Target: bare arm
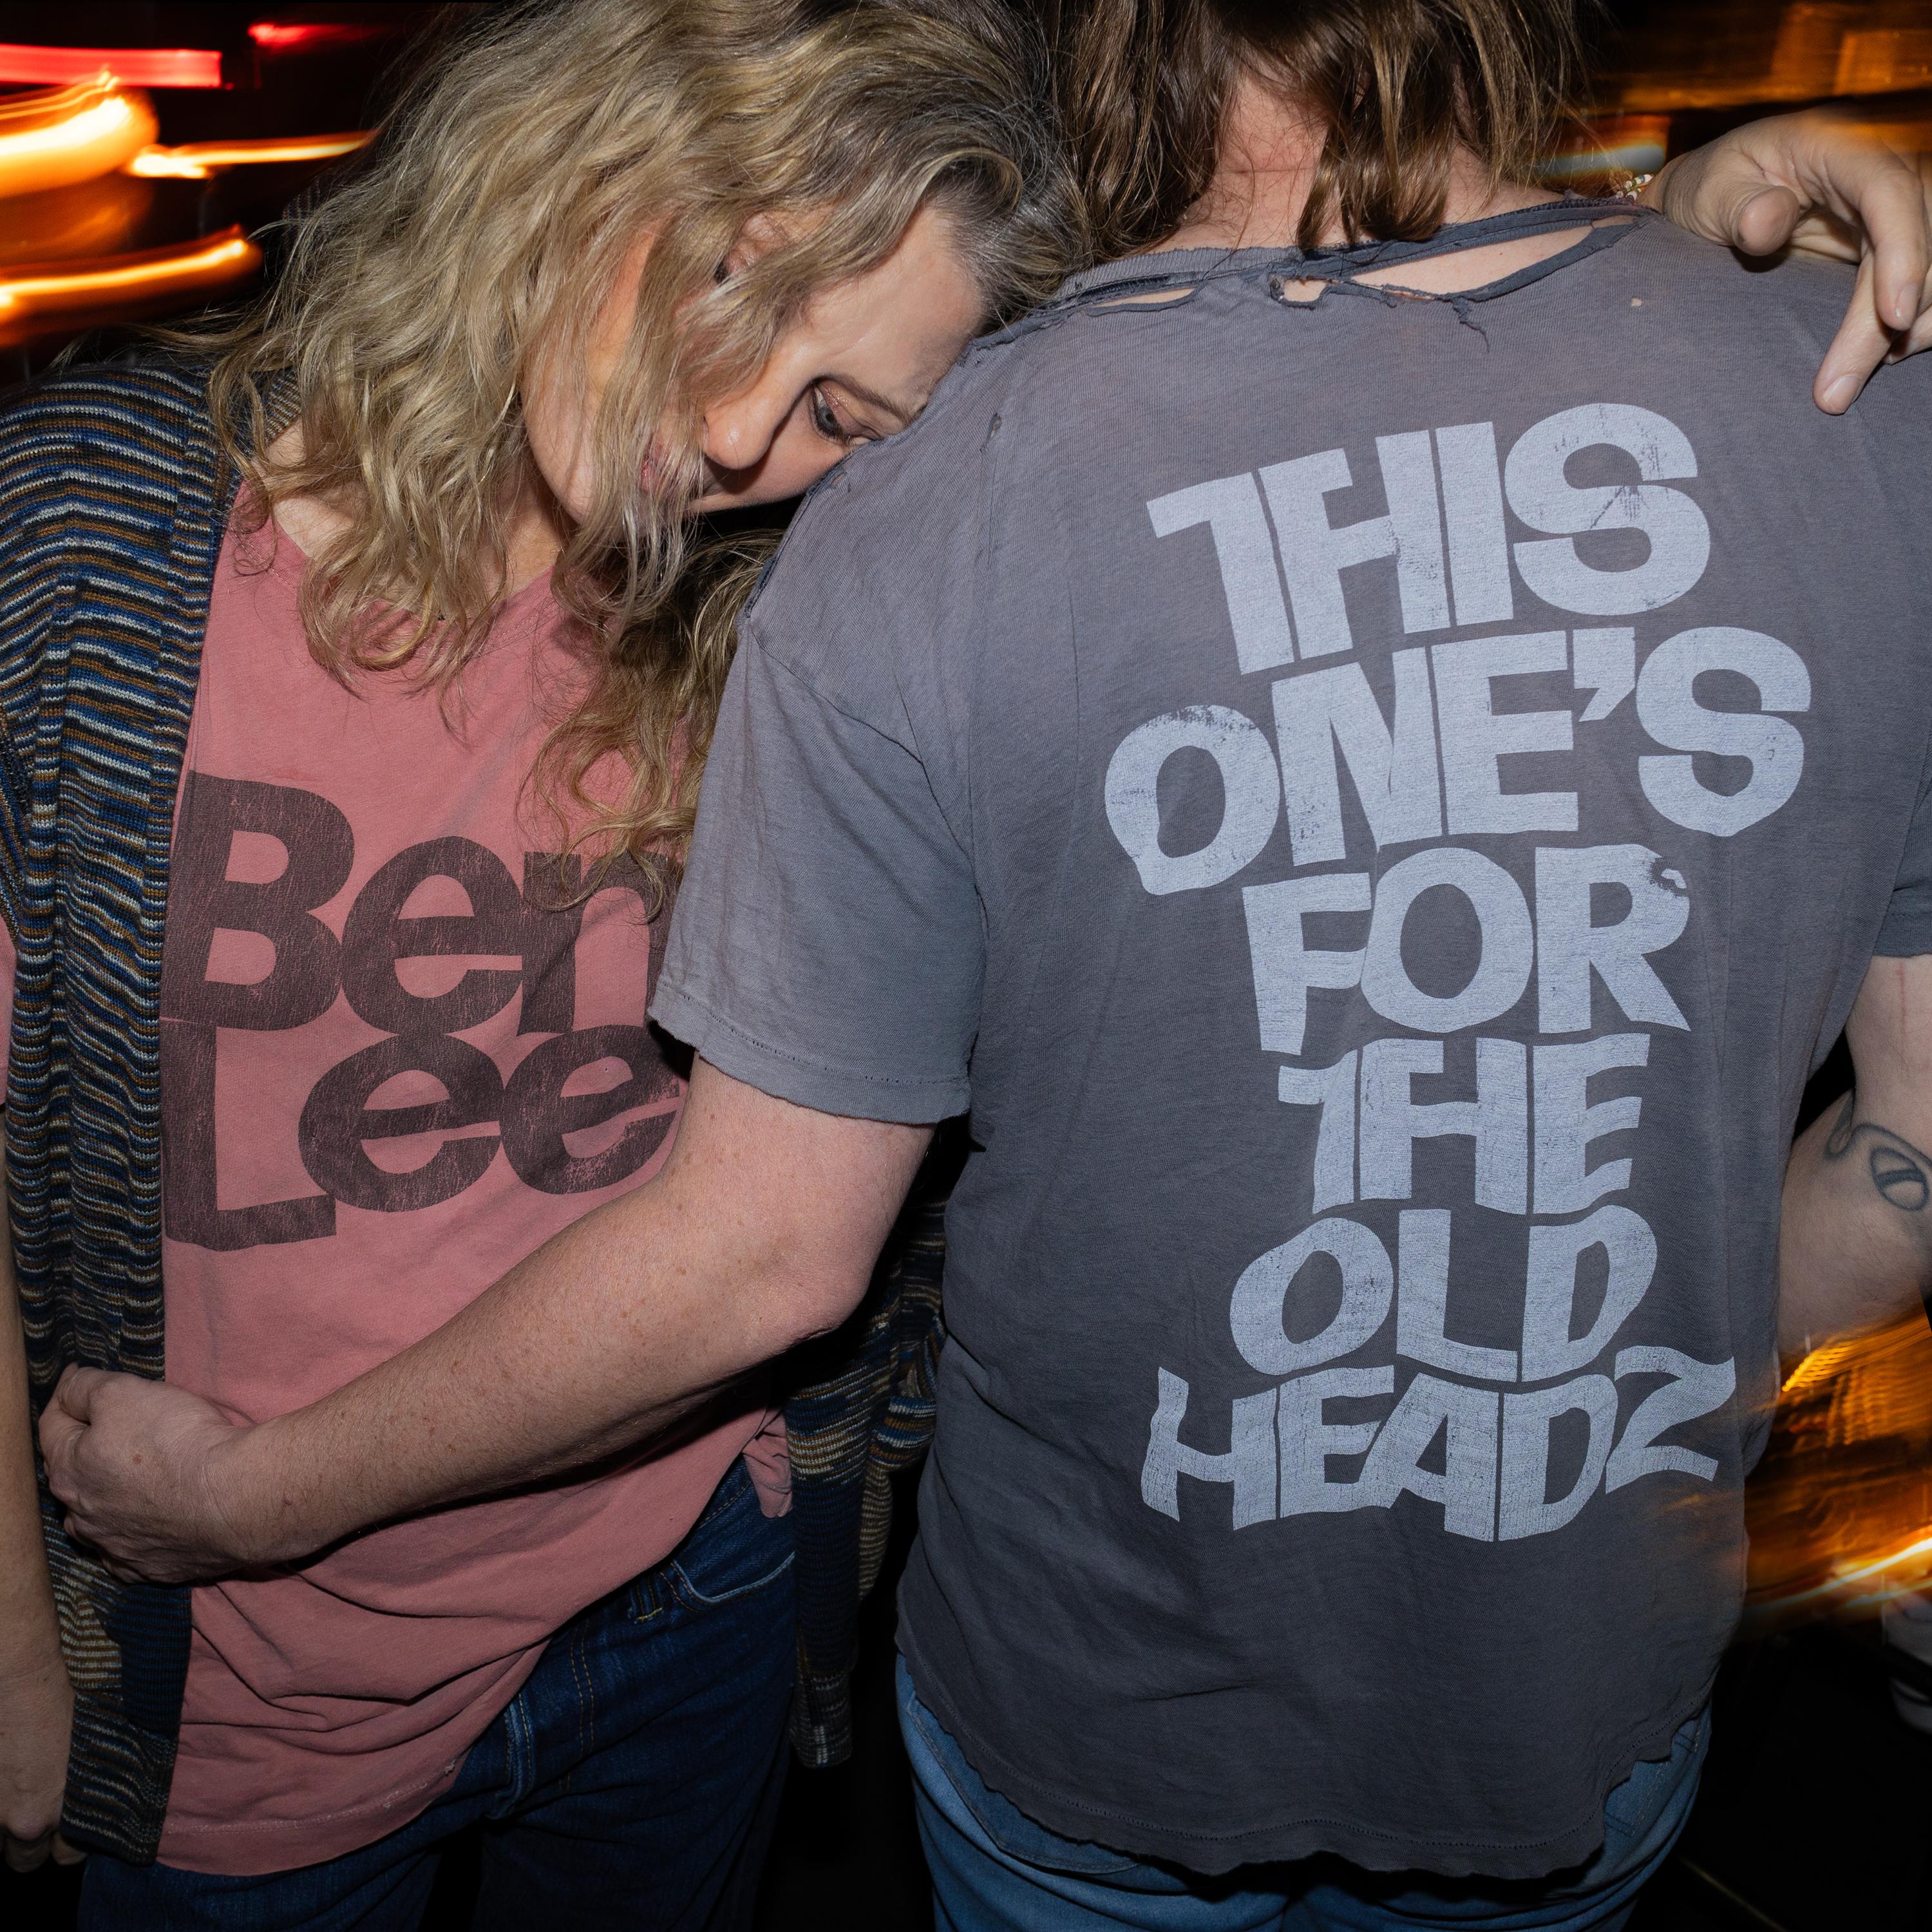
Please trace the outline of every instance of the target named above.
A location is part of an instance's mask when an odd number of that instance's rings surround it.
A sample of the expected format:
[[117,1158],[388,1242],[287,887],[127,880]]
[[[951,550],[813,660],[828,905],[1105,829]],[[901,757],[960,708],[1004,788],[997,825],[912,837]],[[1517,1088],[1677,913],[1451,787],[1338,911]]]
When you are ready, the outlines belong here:
[[[56,1834],[63,1800],[72,1720],[73,1695],[64,1664],[46,1556],[36,1479],[22,1328],[10,1240],[0,1232],[0,1832],[8,1866],[22,1870],[41,1862],[50,1852],[64,1863],[77,1857]],[[4,1124],[0,1124],[0,1160],[4,1160]]]
[[1827,353],[1813,389],[1819,406],[1835,414],[1849,407],[1870,374],[1888,356],[1932,346],[1932,183],[1916,165],[1839,116],[1815,111],[1756,121],[1666,164],[1642,197],[1681,227],[1750,255],[1768,255],[1786,248],[1858,264],[1859,272],[1846,316]]
[[295,1558],[377,1522],[570,1468],[655,1438],[748,1370],[842,1322],[858,1303],[932,1130],[822,1114],[766,1096],[699,1061],[672,1156],[655,1180],[586,1216],[550,1240],[438,1331],[320,1402],[256,1427],[233,1427],[198,1397],[131,1378],[70,1371],[41,1425],[51,1478],[76,1532],[131,1571],[161,1582]]
[[1780,1348],[1787,1358],[1828,1339],[1892,1321],[1932,1289],[1932,956],[1874,958],[1846,1029],[1856,1074],[1853,1094],[1815,1123],[1796,1144],[1786,1180],[1781,1234]]

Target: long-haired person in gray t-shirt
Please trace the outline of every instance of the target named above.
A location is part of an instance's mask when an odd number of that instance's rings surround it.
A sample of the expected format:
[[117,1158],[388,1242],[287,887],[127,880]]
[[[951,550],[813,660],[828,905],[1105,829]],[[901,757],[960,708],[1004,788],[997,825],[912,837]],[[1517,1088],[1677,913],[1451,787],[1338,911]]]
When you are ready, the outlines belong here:
[[76,1528],[150,1574],[190,1574],[192,1554],[285,1561],[367,1522],[615,1451],[850,1306],[935,1120],[971,1108],[976,1147],[952,1205],[938,1430],[902,1604],[902,1708],[943,1924],[950,1928],[1615,1927],[1670,1845],[1695,1791],[1711,1681],[1739,1598],[1742,1489],[1776,1383],[1780,1182],[1804,1076],[1850,1016],[1864,1106],[1797,1168],[1809,1325],[1917,1269],[1927,1084],[1899,1082],[1932,938],[1932,590],[1921,567],[1932,369],[1908,362],[1848,417],[1805,396],[1850,284],[1815,265],[1760,274],[1628,204],[1562,202],[1521,180],[1570,70],[1570,9],[1501,0],[1088,0],[1068,26],[1069,106],[1138,254],[1068,284],[1055,304],[972,350],[911,429],[851,458],[814,495],[743,623],[655,1016],[702,1056],[664,1178],[575,1226],[434,1336],[308,1410],[239,1431],[183,1397],[79,1377],[44,1435]]

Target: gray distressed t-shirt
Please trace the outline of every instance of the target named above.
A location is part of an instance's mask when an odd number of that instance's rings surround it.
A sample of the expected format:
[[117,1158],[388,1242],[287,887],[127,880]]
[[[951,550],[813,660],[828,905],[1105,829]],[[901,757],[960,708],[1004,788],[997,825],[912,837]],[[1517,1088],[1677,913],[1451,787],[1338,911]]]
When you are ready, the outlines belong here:
[[[1840,1028],[1874,951],[1932,951],[1932,824],[1922,809],[1932,704],[1932,584],[1924,566],[1932,358],[1884,370],[1848,418],[1823,416],[1808,392],[1849,285],[1821,268],[1758,272],[1647,218],[1591,230],[1549,268],[1474,302],[1283,286],[1280,256],[1156,258],[1091,278],[1055,310],[974,350],[910,431],[851,459],[808,502],[742,630],[655,1016],[727,1073],[818,1110],[918,1123],[970,1108],[977,1146],[952,1205],[938,1424],[901,1632],[916,1685],[989,1784],[1058,1832],[1208,1870],[1330,1850],[1372,1868],[1535,1876],[1593,1852],[1606,1793],[1701,1706],[1738,1606],[1742,1491],[1773,1399],[1778,1184],[1803,1083]],[[1164,268],[1196,274],[1163,306],[1132,284]],[[1463,244],[1534,229],[1534,214],[1448,234]]]

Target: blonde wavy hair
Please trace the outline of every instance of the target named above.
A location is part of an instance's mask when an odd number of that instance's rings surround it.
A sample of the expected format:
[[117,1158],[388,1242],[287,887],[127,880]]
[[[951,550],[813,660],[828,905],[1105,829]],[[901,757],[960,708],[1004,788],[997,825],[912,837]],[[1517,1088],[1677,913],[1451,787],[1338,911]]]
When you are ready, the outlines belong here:
[[[922,207],[941,212],[995,322],[1036,302],[1082,252],[1081,208],[1050,123],[1045,54],[1018,17],[970,0],[550,0],[461,10],[470,16],[418,74],[368,166],[298,225],[276,284],[234,326],[200,340],[214,352],[210,397],[253,523],[289,497],[315,496],[347,519],[305,570],[300,609],[314,656],[338,678],[400,667],[424,686],[452,691],[502,603],[509,516],[530,461],[521,398],[543,370],[570,368],[642,237],[652,236],[628,338],[592,425],[595,496],[555,567],[556,588],[581,623],[584,694],[553,732],[533,776],[540,794],[604,854],[677,854],[689,830],[740,605],[776,535],[694,539],[690,510],[704,475],[699,441],[706,406],[749,386],[782,332],[817,292],[880,264]],[[760,218],[781,243],[722,282],[719,268],[748,224]],[[290,406],[302,424],[298,454],[269,463],[264,448]],[[630,770],[620,796],[592,796],[589,775],[612,753]]]

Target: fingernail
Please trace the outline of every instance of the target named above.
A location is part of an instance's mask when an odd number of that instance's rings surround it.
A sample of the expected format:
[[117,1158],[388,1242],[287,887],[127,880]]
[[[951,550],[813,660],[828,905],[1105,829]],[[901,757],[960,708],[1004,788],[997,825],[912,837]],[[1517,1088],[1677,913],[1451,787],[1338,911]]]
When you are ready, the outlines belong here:
[[1857,394],[1859,386],[1857,378],[1850,374],[1836,378],[1826,388],[1822,397],[1822,406],[1828,411],[1836,412],[1847,408]]

